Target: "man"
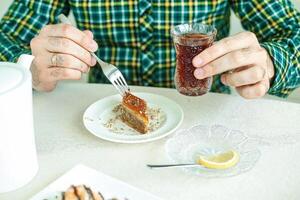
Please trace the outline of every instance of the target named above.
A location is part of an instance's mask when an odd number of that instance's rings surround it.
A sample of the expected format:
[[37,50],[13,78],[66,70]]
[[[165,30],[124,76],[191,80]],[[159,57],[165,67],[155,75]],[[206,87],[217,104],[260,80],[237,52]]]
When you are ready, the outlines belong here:
[[[31,69],[33,77],[33,86],[36,90],[45,91],[50,91],[54,89],[58,81],[68,79],[80,79],[82,74],[88,72],[90,68],[96,64],[95,59],[91,57],[89,52],[97,52],[100,58],[119,67],[129,84],[164,87],[174,87],[173,77],[176,60],[170,30],[172,26],[184,23],[204,23],[213,25],[218,29],[217,42],[194,58],[192,63],[195,67],[194,76],[199,79],[215,75],[212,91],[217,92],[230,93],[229,86],[234,87],[240,95],[246,98],[258,98],[268,93],[279,96],[285,97],[300,84],[300,15],[289,0],[256,0],[240,1],[226,0],[173,1],[161,0],[157,1],[145,0],[136,1],[132,0],[113,1],[105,0],[98,1],[66,0],[24,0],[13,2],[0,24],[0,60],[14,61],[23,53],[32,53],[35,57]],[[230,7],[240,19],[243,26],[249,32],[243,32],[228,38],[229,28]],[[57,24],[57,16],[62,13],[68,14],[71,9],[73,11],[78,28],[63,24]],[[108,82],[98,67],[92,67],[89,78],[89,82]]]

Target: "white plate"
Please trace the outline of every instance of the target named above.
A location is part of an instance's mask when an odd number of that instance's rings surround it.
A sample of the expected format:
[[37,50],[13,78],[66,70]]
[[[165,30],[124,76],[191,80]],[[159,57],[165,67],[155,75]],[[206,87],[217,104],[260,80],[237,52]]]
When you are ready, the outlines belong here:
[[172,100],[169,99],[163,96],[147,93],[136,93],[137,96],[145,100],[149,107],[160,108],[164,114],[165,114],[166,118],[162,125],[156,130],[145,134],[140,134],[132,129],[127,129],[122,133],[117,133],[113,132],[109,129],[104,126],[105,122],[113,115],[112,109],[122,101],[120,95],[109,96],[99,100],[88,107],[83,116],[83,122],[86,128],[93,134],[98,137],[109,141],[123,143],[140,143],[152,141],[160,139],[172,133],[179,127],[183,120],[183,112],[180,106]]
[[94,190],[99,192],[103,195],[105,199],[117,198],[119,200],[126,200],[124,199],[133,200],[142,200],[140,199],[149,200],[161,200],[161,199],[151,194],[134,187],[104,174],[83,165],[77,165],[68,172],[49,185],[29,200],[54,200],[56,195],[61,192],[66,190],[69,186],[73,185],[77,185],[84,184]]

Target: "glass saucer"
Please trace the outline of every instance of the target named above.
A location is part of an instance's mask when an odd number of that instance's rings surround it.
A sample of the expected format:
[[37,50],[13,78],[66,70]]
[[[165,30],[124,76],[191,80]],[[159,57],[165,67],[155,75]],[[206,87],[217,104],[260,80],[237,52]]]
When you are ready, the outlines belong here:
[[186,172],[198,175],[202,177],[213,178],[226,177],[238,175],[252,169],[259,159],[261,154],[258,148],[259,141],[248,137],[243,132],[236,130],[232,130],[224,126],[220,125],[207,126],[201,125],[197,125],[187,130],[181,130],[177,131],[176,135],[169,139],[166,144],[166,152],[170,159],[174,163],[194,163],[200,155],[207,156],[225,152],[230,150],[234,150],[240,154],[240,161],[233,167],[226,169],[209,169],[200,165],[195,167],[183,167],[182,169]]

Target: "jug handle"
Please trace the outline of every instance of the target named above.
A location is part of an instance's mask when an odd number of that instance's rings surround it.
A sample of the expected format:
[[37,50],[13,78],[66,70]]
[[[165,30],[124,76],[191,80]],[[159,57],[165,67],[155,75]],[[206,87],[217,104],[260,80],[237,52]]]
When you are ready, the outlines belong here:
[[17,64],[18,64],[25,68],[29,70],[32,62],[34,58],[34,56],[26,54],[22,54],[18,59]]

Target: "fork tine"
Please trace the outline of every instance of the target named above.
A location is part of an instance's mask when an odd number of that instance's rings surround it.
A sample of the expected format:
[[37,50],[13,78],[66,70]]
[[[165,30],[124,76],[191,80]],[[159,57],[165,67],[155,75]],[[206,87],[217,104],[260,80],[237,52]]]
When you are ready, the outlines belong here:
[[119,77],[117,78],[119,85],[120,83],[120,88],[121,86],[124,92],[124,94],[127,90],[127,89],[123,82],[122,83],[122,79]]
[[94,56],[102,69],[102,70],[104,74],[114,86],[122,96],[123,96],[125,92],[129,91],[129,88],[122,74],[116,66],[104,62],[93,53],[92,52],[92,56]]
[[122,91],[119,87],[117,81],[111,81],[111,82],[116,89],[117,89],[119,93],[123,96],[123,92]]
[[123,94],[127,92],[125,91],[127,91],[125,87],[122,83],[120,79],[120,78],[117,79],[120,89],[122,90]]
[[120,77],[123,84],[126,88],[126,91],[129,91],[129,88],[123,76],[121,75]]
[[126,92],[126,89],[122,83],[119,77],[116,79],[116,80],[120,89],[122,90],[123,94]]

